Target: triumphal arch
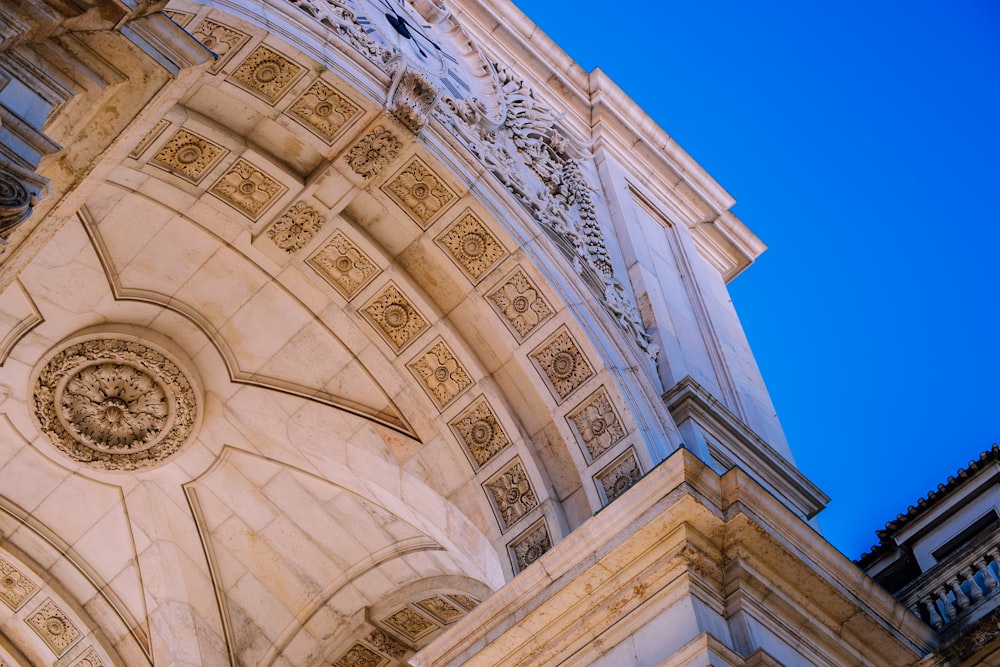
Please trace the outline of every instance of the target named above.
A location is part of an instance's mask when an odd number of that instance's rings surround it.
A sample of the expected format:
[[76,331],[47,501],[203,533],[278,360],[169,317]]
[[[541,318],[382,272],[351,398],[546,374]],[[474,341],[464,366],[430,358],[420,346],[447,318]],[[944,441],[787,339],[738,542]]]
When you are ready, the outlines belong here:
[[47,0],[0,6],[0,414],[0,665],[202,665],[382,667],[389,665],[905,665],[934,649],[934,633],[825,543],[810,522],[828,498],[797,470],[725,288],[765,247],[733,214],[731,197],[600,71],[584,72],[507,0],[173,0]]

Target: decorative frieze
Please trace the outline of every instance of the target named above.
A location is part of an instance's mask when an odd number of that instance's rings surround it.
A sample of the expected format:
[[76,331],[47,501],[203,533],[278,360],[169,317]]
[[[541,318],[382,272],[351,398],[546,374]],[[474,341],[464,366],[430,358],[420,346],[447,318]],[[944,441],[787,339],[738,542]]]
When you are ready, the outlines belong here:
[[515,458],[511,463],[484,484],[496,512],[501,522],[501,526],[505,531],[539,504],[524,467],[519,458]]
[[519,269],[512,274],[496,289],[487,296],[494,309],[500,314],[519,340],[523,340],[542,322],[552,315],[553,311],[538,289],[530,280],[523,270]]
[[444,408],[472,384],[472,379],[443,341],[439,341],[407,365],[410,369],[422,382],[427,390],[440,408]]
[[0,598],[11,610],[16,611],[38,590],[38,586],[29,579],[12,564],[0,558]]
[[305,72],[305,68],[295,63],[268,47],[260,45],[231,73],[231,79],[272,104]]
[[475,282],[499,261],[508,255],[507,250],[477,217],[472,211],[467,211],[436,240],[469,276]]
[[89,647],[78,660],[73,663],[71,667],[105,667],[105,664],[94,647]]
[[317,80],[298,98],[293,102],[286,113],[330,144],[351,124],[357,120],[363,113],[361,108],[336,89],[322,81]]
[[453,604],[441,596],[434,596],[415,602],[416,606],[429,614],[435,619],[443,624],[447,624],[456,620],[465,614],[465,610]]
[[414,219],[421,228],[426,230],[447,208],[456,199],[456,195],[419,158],[414,158],[409,164],[382,187],[383,191],[409,215]]
[[204,137],[184,128],[180,128],[158,151],[151,162],[193,183],[198,183],[204,176],[229,151],[220,145],[209,140]]
[[509,445],[510,441],[485,397],[481,397],[454,420],[450,424],[465,446],[476,466],[481,468],[496,455]]
[[304,202],[300,201],[295,204],[272,225],[267,233],[268,238],[272,240],[277,247],[290,254],[294,253],[304,247],[325,224],[325,220],[318,211]]
[[27,623],[51,649],[58,656],[63,655],[73,643],[77,641],[81,636],[80,632],[61,609],[50,599],[46,599],[38,609],[25,619]]
[[519,572],[525,569],[533,563],[553,546],[546,522],[542,519],[533,525],[507,546],[514,565],[515,572]]
[[307,261],[346,299],[351,299],[380,272],[379,266],[338,229],[331,237],[329,241]]
[[405,638],[414,643],[423,637],[437,630],[439,626],[426,617],[410,607],[405,607],[383,619],[382,623],[402,634]]
[[642,471],[634,452],[631,448],[624,454],[595,476],[599,488],[603,493],[605,501],[609,503],[617,498],[626,491],[642,477]]
[[33,401],[35,418],[54,446],[73,460],[106,470],[132,470],[158,465],[179,449],[193,433],[197,417],[197,402],[191,383],[172,360],[144,344],[131,340],[111,338],[99,338],[71,344],[52,357],[42,369],[36,380]]
[[573,427],[576,435],[589,456],[589,460],[593,461],[627,435],[620,418],[606,390],[603,387],[589,397],[569,414],[567,418]]
[[240,211],[251,219],[256,220],[266,208],[278,198],[287,188],[241,157],[211,188],[210,192]]
[[394,350],[398,353],[430,326],[428,322],[399,290],[396,286],[390,283],[386,288],[363,307],[362,312],[369,320],[375,324],[378,331]]
[[203,19],[190,33],[217,57],[216,61],[208,71],[217,73],[250,37],[246,34],[229,27],[208,19]]
[[333,663],[335,667],[383,667],[388,664],[389,660],[385,657],[380,655],[359,642],[356,642],[339,658]]
[[400,140],[389,130],[380,125],[374,128],[349,150],[345,158],[348,164],[354,172],[366,178],[370,178],[382,172],[389,163],[397,157],[402,147]]
[[529,354],[550,385],[559,399],[563,400],[587,380],[594,375],[594,371],[567,330],[563,329]]

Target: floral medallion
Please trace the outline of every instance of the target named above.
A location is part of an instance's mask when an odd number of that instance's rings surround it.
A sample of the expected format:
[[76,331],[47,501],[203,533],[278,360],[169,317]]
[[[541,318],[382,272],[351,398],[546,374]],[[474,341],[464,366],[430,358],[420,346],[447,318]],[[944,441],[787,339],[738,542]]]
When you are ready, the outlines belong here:
[[501,451],[511,443],[485,397],[482,397],[450,423],[463,442],[477,467],[482,467]]
[[562,329],[545,343],[530,354],[537,366],[549,381],[551,387],[560,400],[564,399],[595,374],[594,371],[577,345],[566,330]]
[[375,176],[382,172],[389,163],[397,157],[402,147],[401,143],[390,130],[377,126],[362,138],[346,155],[345,159],[353,171],[359,175],[368,178]]
[[544,518],[532,526],[509,545],[509,550],[515,565],[515,571],[519,572],[527,568],[552,547],[552,541],[545,522]]
[[477,281],[493,266],[509,254],[501,243],[470,210],[463,214],[437,241],[457,262],[473,281]]
[[598,484],[599,490],[603,492],[605,502],[609,503],[619,497],[639,480],[643,474],[640,465],[636,459],[634,451],[630,448],[627,452],[595,476],[595,480]]
[[585,402],[568,415],[568,419],[573,426],[579,439],[584,446],[591,461],[598,457],[625,436],[626,432],[606,390],[603,387],[588,398]]
[[330,241],[307,261],[346,299],[351,299],[381,271],[373,260],[339,230],[330,237]]
[[472,380],[468,374],[442,340],[438,342],[408,365],[412,372],[423,382],[426,389],[442,409],[472,384]]
[[322,227],[325,223],[319,212],[304,202],[300,201],[295,204],[273,224],[266,234],[278,247],[291,255],[304,247]]
[[273,178],[269,176],[241,157],[211,188],[210,192],[237,209],[255,221],[260,215],[286,188]]
[[518,338],[522,340],[554,312],[538,290],[522,270],[518,269],[501,285],[487,296],[495,309],[500,313]]
[[286,113],[302,123],[328,143],[332,143],[341,132],[363,114],[362,109],[337,90],[321,81],[315,81],[308,90],[293,103]]
[[506,530],[539,504],[526,472],[520,460],[516,458],[509,465],[484,485],[489,492],[495,509],[501,521],[502,528]]
[[419,159],[414,158],[400,173],[381,189],[387,194],[417,222],[422,229],[427,229],[430,225],[455,199],[454,193]]
[[41,370],[34,387],[34,415],[41,429],[58,449],[72,459],[103,470],[132,470],[154,466],[162,462],[181,447],[193,433],[198,413],[198,406],[192,384],[173,361],[160,352],[136,341],[116,338],[97,338],[69,345],[52,357]]

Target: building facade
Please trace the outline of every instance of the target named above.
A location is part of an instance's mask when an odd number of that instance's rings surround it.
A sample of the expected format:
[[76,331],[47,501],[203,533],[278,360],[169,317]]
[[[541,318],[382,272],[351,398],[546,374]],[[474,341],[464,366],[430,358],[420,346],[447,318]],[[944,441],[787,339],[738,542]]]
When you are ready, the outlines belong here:
[[797,468],[725,288],[765,247],[730,211],[731,197],[600,71],[585,73],[507,0],[300,0],[48,1],[0,7],[0,389],[0,662],[10,665],[253,665],[371,667],[394,665],[939,665],[942,635],[825,542],[810,522],[828,500]]

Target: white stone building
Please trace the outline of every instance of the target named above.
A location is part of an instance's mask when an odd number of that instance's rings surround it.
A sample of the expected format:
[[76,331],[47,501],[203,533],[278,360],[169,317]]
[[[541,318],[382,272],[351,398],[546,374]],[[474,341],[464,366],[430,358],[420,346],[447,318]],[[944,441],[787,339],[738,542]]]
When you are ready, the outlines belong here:
[[809,522],[828,500],[796,467],[727,293],[727,284],[765,248],[731,212],[732,198],[601,72],[585,73],[507,0],[294,0],[216,1],[46,0],[0,6],[0,344],[0,663],[10,665],[202,665],[382,667],[389,665],[938,665],[941,636],[824,541]]

